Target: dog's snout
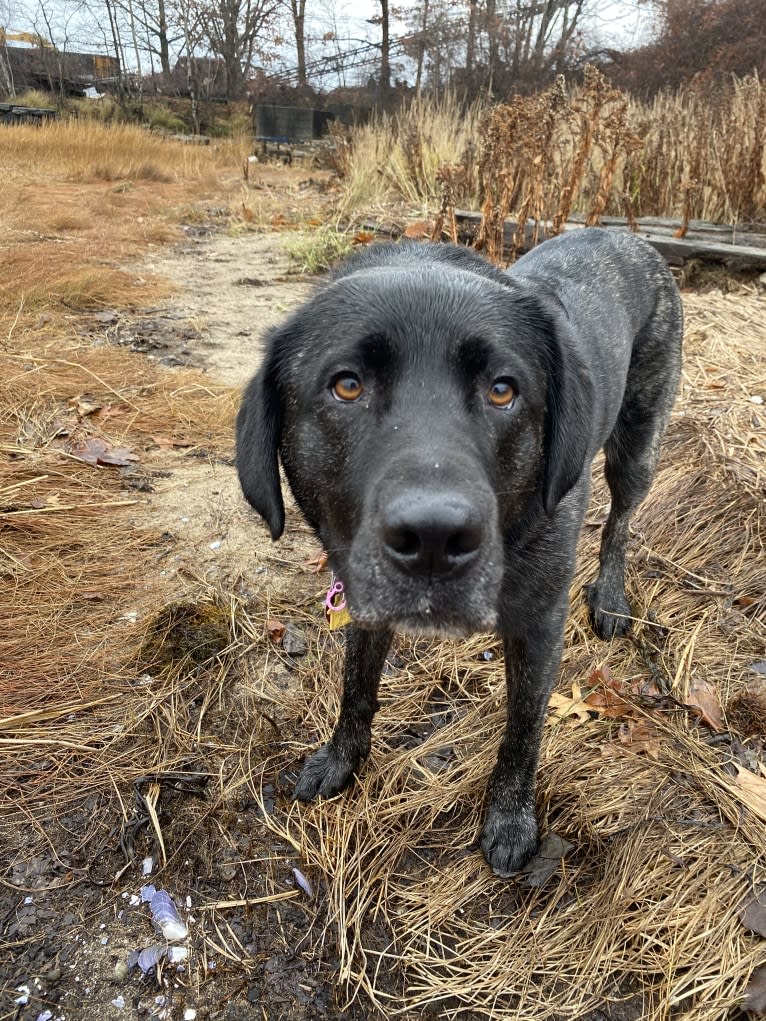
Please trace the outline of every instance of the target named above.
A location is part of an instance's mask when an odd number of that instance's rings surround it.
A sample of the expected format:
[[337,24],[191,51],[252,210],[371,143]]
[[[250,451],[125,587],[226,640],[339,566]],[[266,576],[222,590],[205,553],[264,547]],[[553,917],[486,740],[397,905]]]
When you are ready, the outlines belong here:
[[481,512],[470,499],[460,493],[428,492],[413,490],[398,494],[385,508],[382,517],[382,540],[386,554],[396,565],[411,574],[446,575],[464,567],[475,558],[484,539],[484,527]]

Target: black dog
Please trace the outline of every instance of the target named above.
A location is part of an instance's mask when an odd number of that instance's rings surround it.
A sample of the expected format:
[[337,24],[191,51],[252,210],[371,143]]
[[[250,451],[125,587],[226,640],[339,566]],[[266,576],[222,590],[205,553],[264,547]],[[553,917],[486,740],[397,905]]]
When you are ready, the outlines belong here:
[[333,571],[343,581],[354,625],[348,628],[342,709],[331,741],[306,760],[294,793],[301,801],[335,794],[347,785],[370,748],[379,679],[394,629],[455,635],[495,629],[504,637],[507,688],[507,726],[491,782],[481,846],[492,869],[503,877],[521,868],[538,846],[534,785],[543,721],[560,658],[578,535],[587,505],[591,461],[602,446],[612,503],[601,546],[600,573],[587,592],[595,630],[605,639],[629,629],[631,611],[624,592],[624,559],[630,516],[649,490],[681,370],[682,309],[674,280],[655,250],[632,236],[593,228],[547,241],[504,274],[474,253],[451,245],[376,245],[349,259],[311,300],[269,335],[263,366],[246,390],[237,423],[237,465],[244,494],[278,538],[285,527],[278,458],[301,510],[325,546]]

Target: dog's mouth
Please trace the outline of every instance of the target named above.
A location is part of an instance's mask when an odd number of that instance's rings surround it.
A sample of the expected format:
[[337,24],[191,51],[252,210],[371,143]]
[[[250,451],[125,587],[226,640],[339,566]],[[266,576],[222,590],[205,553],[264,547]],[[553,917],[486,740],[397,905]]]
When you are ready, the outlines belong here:
[[494,631],[497,625],[497,600],[501,578],[495,560],[485,560],[453,578],[425,579],[411,577],[386,562],[386,558],[373,555],[346,567],[346,591],[351,618],[356,625],[367,630],[391,629],[411,634],[447,637],[463,637],[476,632]]
[[464,638],[477,632],[493,632],[497,626],[497,612],[489,612],[468,617],[445,614],[426,607],[422,612],[409,613],[405,616],[392,618],[387,615],[379,615],[366,606],[360,613],[351,612],[351,619],[355,625],[365,630],[376,630],[389,629],[409,635],[443,638]]

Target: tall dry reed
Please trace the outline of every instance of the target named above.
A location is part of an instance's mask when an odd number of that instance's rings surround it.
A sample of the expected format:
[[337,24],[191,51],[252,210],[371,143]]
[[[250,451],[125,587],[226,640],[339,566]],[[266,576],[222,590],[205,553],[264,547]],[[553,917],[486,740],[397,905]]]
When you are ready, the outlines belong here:
[[597,70],[589,68],[582,86],[567,88],[562,79],[541,95],[515,98],[491,108],[471,107],[466,113],[454,99],[423,100],[396,115],[379,117],[352,133],[345,157],[344,213],[390,207],[393,202],[417,216],[443,207],[445,177],[455,204],[484,209],[483,242],[491,251],[500,221],[507,215],[560,225],[570,213],[579,213],[594,223],[603,215],[686,217],[743,225],[766,220],[766,88],[757,76],[735,79],[714,88],[703,84],[660,95],[647,105],[611,87]]

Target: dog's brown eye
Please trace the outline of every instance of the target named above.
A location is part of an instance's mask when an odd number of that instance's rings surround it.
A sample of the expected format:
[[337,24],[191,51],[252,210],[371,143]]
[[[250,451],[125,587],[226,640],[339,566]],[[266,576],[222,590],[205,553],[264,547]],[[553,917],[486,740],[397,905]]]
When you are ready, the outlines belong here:
[[516,391],[513,384],[509,379],[503,378],[499,378],[492,383],[487,393],[488,399],[493,406],[499,408],[505,408],[511,405],[516,396]]
[[337,378],[332,385],[332,392],[334,397],[341,402],[351,402],[355,401],[362,395],[364,388],[360,380],[355,376],[351,374],[345,374]]

